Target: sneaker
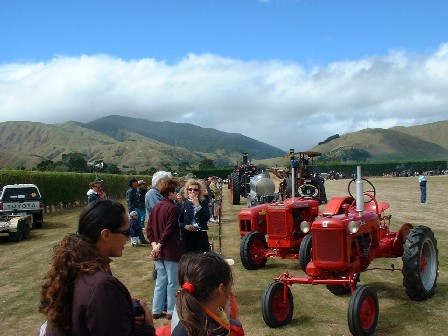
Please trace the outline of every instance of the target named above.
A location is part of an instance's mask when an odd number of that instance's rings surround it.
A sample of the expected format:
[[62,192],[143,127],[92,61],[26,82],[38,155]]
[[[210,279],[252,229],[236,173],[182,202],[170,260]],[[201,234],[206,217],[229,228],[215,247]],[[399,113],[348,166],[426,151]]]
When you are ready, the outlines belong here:
[[166,316],[166,314],[164,313],[153,313],[153,318],[155,319],[159,319]]
[[137,245],[138,244],[132,243],[132,247],[136,247]]
[[172,314],[167,313],[166,316],[167,319],[170,320],[172,319]]

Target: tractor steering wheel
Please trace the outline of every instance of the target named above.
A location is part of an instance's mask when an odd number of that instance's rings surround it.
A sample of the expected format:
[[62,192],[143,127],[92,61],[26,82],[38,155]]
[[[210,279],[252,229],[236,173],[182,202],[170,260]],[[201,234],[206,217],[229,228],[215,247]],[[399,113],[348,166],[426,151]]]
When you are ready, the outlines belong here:
[[[372,201],[376,198],[376,190],[373,184],[368,180],[364,178],[361,179],[369,184],[368,188],[364,190],[364,203],[368,203]],[[351,189],[356,187],[356,179],[353,179],[349,182],[348,187],[348,192],[350,196],[354,199],[356,199],[357,198],[353,195],[356,195],[356,188],[354,193],[352,193]]]

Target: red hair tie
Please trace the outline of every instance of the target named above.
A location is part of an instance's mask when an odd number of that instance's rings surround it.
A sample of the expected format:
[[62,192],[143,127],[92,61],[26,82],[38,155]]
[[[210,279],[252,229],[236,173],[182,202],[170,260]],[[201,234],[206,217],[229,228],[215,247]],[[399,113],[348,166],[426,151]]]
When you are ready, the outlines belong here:
[[185,282],[182,286],[182,288],[186,290],[191,294],[195,292],[195,288],[194,285],[188,282]]

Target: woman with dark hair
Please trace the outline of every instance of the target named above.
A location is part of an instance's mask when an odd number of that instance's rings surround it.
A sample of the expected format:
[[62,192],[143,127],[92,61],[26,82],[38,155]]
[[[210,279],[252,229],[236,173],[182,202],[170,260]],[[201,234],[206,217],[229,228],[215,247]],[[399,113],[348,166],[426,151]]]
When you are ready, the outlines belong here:
[[176,295],[176,305],[179,321],[173,330],[172,336],[194,336],[211,335],[215,336],[234,335],[240,336],[244,334],[242,326],[236,319],[237,310],[236,305],[232,291],[233,279],[231,270],[229,264],[219,255],[213,252],[207,252],[205,253],[189,253],[182,256],[179,265],[178,280],[181,288]]
[[126,287],[112,275],[110,267],[111,257],[120,257],[130,234],[128,215],[123,205],[117,201],[101,199],[88,205],[81,213],[79,219],[78,232],[67,236],[55,247],[51,266],[45,278],[41,293],[40,311],[47,315],[46,335],[155,335],[151,313],[143,302],[138,301],[143,309],[143,315],[135,316],[134,304]]
[[190,179],[186,183],[184,189],[184,200],[178,199],[180,209],[179,218],[179,222],[181,229],[181,234],[182,252],[185,253],[198,251],[201,252],[206,252],[210,250],[209,242],[207,233],[208,227],[208,221],[210,218],[210,213],[208,208],[208,204],[204,197],[204,187],[199,180]]

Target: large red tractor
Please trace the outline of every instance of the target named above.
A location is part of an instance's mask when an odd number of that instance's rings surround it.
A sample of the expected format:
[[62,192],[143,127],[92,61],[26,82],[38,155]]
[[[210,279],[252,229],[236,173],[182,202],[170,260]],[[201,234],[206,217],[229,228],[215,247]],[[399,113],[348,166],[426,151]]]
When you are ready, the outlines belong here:
[[[271,203],[258,204],[241,210],[238,215],[239,228],[242,239],[240,246],[240,256],[243,266],[250,271],[264,267],[268,258],[297,259],[303,264],[308,260],[301,260],[299,256],[309,257],[309,253],[302,253],[300,249],[303,242],[310,230],[311,223],[319,215],[319,201],[317,197],[317,188],[303,180],[294,178],[297,173],[297,169],[304,168],[292,162],[293,168],[289,181],[292,185],[290,189],[295,191],[294,195],[282,201],[275,201]],[[351,204],[354,199],[349,196],[335,199],[327,205],[327,210],[333,214],[337,214],[343,211],[342,206]],[[292,161],[294,162],[294,153],[291,149]],[[300,153],[302,158],[304,153]],[[263,178],[258,181],[263,182]],[[255,185],[251,180],[251,185]]]
[[[294,305],[290,285],[297,284],[326,285],[329,291],[336,295],[352,293],[348,309],[348,323],[350,331],[353,335],[371,335],[375,331],[379,313],[378,298],[374,288],[367,285],[357,287],[361,272],[368,270],[371,261],[377,258],[402,258],[403,265],[402,269],[403,281],[406,293],[411,300],[422,301],[434,296],[438,274],[438,255],[437,242],[431,229],[425,226],[413,226],[408,223],[403,224],[396,232],[390,232],[390,223],[391,215],[385,215],[385,210],[389,208],[389,203],[377,201],[375,187],[367,180],[361,178],[361,168],[358,166],[357,179],[349,182],[349,194],[353,197],[352,187],[356,186],[356,197],[352,203],[343,205],[343,214],[333,214],[325,209],[323,216],[315,219],[311,226],[309,238],[302,241],[301,251],[308,256],[300,256],[305,262],[301,264],[307,276],[297,277],[285,272],[266,288],[262,297],[262,317],[269,327],[280,327],[289,323],[292,318]],[[364,183],[368,183],[370,190],[364,191]],[[327,207],[334,204],[330,201]]]

